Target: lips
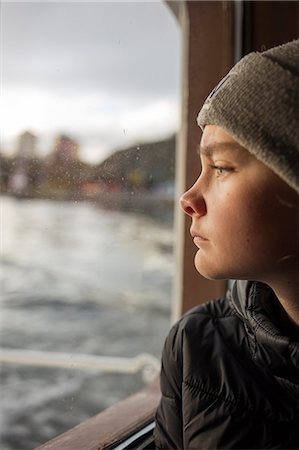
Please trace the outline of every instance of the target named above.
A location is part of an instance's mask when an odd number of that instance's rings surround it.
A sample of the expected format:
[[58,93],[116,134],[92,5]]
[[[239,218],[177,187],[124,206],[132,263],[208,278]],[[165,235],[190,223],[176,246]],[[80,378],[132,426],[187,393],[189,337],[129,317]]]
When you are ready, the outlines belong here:
[[204,236],[202,236],[200,232],[192,228],[191,230],[190,228],[190,233],[193,239],[193,243],[200,249],[202,245],[206,242],[208,242],[208,238],[207,240]]
[[192,235],[193,240],[200,241],[207,241],[207,239],[198,232],[192,229],[190,231],[191,237]]

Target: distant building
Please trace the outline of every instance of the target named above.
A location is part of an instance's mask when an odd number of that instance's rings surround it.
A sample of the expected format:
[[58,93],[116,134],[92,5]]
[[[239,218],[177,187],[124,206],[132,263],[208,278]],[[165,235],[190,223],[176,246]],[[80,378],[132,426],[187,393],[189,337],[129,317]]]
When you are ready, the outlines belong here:
[[36,166],[37,155],[36,151],[37,143],[37,137],[29,131],[25,131],[17,137],[17,140],[15,154],[11,162],[6,164],[6,171],[5,175],[6,179],[6,188],[8,193],[12,195],[24,197],[31,195],[31,190],[35,183],[36,175]]
[[25,132],[20,135],[19,135],[18,139],[16,155],[16,158],[20,160],[28,160],[32,159],[37,156],[36,155],[36,149],[37,137],[29,131],[25,131]]
[[59,135],[56,139],[52,150],[46,159],[45,170],[47,193],[51,192],[52,198],[69,198],[78,192],[78,184],[81,179],[81,170],[82,164],[79,158],[79,146],[78,142],[66,135]]
[[79,160],[79,146],[77,142],[71,138],[65,135],[61,135],[57,137],[52,155],[52,157],[56,163],[58,162],[64,164],[68,164],[75,161]]

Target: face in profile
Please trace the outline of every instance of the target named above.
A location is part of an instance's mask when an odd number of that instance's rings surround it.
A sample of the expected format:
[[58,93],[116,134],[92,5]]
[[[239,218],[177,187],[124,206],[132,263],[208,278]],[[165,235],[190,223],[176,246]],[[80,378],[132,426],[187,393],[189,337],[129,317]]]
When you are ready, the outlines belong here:
[[198,249],[195,258],[195,267],[204,277],[212,279],[244,279],[260,281],[268,283],[275,277],[287,276],[288,272],[298,269],[299,240],[298,231],[299,195],[292,189],[271,170],[258,160],[221,128],[217,126],[209,125],[205,127],[201,142],[199,154],[201,165],[201,171],[196,183],[181,197],[181,205],[185,213],[191,217],[192,221],[190,232]]

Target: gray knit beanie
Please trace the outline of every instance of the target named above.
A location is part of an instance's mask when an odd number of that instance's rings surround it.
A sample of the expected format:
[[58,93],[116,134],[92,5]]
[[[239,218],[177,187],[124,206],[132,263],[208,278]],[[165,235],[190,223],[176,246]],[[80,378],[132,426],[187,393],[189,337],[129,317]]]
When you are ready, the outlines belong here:
[[223,128],[238,142],[269,167],[299,193],[299,39],[261,53],[251,53],[240,60],[212,91],[205,102],[198,116],[198,123],[203,130],[205,125],[217,125]]

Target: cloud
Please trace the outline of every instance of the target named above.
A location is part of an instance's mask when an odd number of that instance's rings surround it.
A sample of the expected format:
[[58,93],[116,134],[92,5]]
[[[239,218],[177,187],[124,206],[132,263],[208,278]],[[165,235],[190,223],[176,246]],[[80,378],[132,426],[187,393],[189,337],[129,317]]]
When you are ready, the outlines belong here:
[[[64,2],[12,3],[2,3],[2,81],[4,121],[3,129],[4,143],[25,128],[35,129],[37,133],[49,134],[51,130],[73,133],[83,142],[88,142],[88,136],[101,136],[101,148],[111,149],[112,142],[118,142],[118,131],[127,128],[128,134],[122,136],[123,142],[128,142],[128,136],[135,140],[149,135],[149,124],[153,138],[164,130],[177,126],[177,119],[172,121],[170,109],[178,111],[180,92],[180,36],[178,27],[171,13],[162,2],[139,3],[133,2],[68,3]],[[85,154],[97,153],[85,144]]]
[[145,105],[139,109],[135,109],[130,111],[125,111],[121,118],[121,127],[128,133],[137,134],[140,129],[145,127],[143,134],[143,138],[149,139],[151,138],[153,131],[158,134],[170,134],[174,129],[178,127],[179,117],[179,113],[176,102],[167,99],[162,99]]

